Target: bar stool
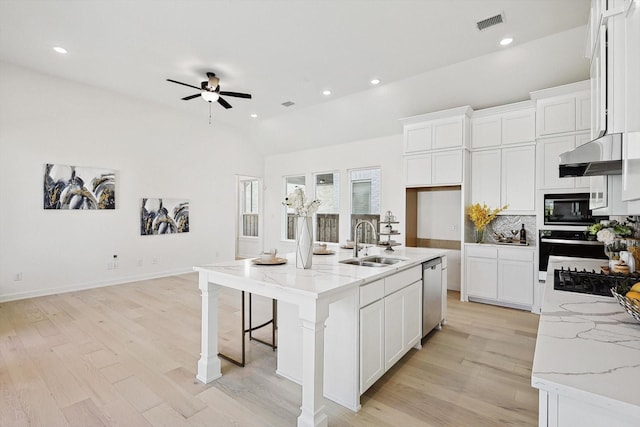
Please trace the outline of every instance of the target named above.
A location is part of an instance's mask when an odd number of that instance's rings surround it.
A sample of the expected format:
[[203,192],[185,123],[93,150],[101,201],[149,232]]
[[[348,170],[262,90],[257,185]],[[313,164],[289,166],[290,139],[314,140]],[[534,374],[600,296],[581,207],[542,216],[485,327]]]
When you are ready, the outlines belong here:
[[[244,367],[246,362],[245,353],[245,338],[246,334],[249,334],[249,339],[265,345],[271,347],[274,352],[277,348],[275,335],[277,327],[277,300],[272,299],[272,318],[269,320],[257,326],[253,326],[252,319],[252,293],[248,292],[249,296],[249,327],[246,329],[245,320],[245,291],[241,291],[242,302],[241,306],[242,316],[242,356],[240,361],[222,353],[218,353],[218,356],[240,367]],[[272,342],[270,343],[255,337],[252,335],[253,331],[260,329],[269,325],[270,323],[272,326]]]

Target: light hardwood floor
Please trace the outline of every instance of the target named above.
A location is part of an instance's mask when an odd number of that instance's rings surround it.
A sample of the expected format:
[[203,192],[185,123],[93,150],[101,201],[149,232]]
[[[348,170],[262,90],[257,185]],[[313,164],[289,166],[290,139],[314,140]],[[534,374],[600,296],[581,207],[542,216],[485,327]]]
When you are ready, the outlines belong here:
[[[196,273],[0,304],[0,426],[168,426],[295,426],[300,407],[300,386],[275,375],[276,357],[270,348],[254,342],[246,344],[248,364],[244,369],[222,361],[223,377],[207,386],[195,381],[200,342],[200,300]],[[472,426],[537,425],[538,393],[530,387],[530,374],[538,322],[537,316],[527,312],[473,303],[461,303],[457,292],[449,292],[449,324],[425,339],[421,350],[412,350],[362,397],[362,409],[357,414],[326,400],[330,426]],[[239,346],[239,294],[225,289],[221,297],[221,347],[225,352],[238,354]],[[270,306],[267,300],[254,299],[255,324],[265,319]],[[266,331],[259,334],[263,339],[269,336]]]

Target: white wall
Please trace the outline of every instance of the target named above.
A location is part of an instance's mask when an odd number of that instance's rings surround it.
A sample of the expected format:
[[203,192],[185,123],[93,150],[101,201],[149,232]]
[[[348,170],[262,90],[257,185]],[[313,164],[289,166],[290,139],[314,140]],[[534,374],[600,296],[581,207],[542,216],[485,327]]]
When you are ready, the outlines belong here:
[[[0,202],[3,207],[0,217],[0,301],[120,282],[190,270],[195,265],[234,257],[235,230],[236,174],[262,176],[264,162],[239,131],[188,116],[183,113],[117,94],[36,73],[0,62]],[[113,211],[44,211],[43,206],[43,166],[46,162],[117,170],[117,209]],[[140,201],[142,197],[188,198],[190,202],[190,232],[181,235],[139,236]],[[118,254],[118,269],[107,270],[106,265]],[[17,274],[22,274],[22,281],[15,281]]]
[[418,193],[417,224],[417,237],[423,239],[460,240],[461,202],[461,190],[447,190],[445,191],[422,191]]
[[333,146],[270,156],[265,159],[265,172],[264,176],[265,190],[265,247],[277,247],[280,252],[292,252],[295,248],[295,243],[281,240],[284,212],[281,203],[285,198],[283,176],[305,175],[309,195],[313,194],[312,174],[320,172],[340,171],[340,242],[344,243],[349,235],[350,190],[349,181],[349,170],[376,167],[381,167],[381,214],[391,209],[401,222],[399,229],[402,234],[395,239],[404,244],[405,197],[404,192],[402,149],[402,134],[392,136],[359,141]]

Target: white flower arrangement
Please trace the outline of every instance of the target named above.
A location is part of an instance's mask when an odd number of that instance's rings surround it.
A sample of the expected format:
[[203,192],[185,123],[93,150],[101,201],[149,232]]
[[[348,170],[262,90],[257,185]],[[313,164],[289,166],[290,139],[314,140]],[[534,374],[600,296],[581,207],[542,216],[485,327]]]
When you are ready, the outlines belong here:
[[612,243],[617,239],[617,235],[616,234],[611,228],[604,228],[602,229],[596,233],[596,236],[597,240],[602,242],[606,244],[607,245]]
[[308,200],[305,195],[303,190],[297,186],[293,191],[293,192],[288,195],[283,203],[287,207],[295,210],[296,215],[301,216],[309,217],[313,215],[318,209],[322,201],[316,199],[312,200]]

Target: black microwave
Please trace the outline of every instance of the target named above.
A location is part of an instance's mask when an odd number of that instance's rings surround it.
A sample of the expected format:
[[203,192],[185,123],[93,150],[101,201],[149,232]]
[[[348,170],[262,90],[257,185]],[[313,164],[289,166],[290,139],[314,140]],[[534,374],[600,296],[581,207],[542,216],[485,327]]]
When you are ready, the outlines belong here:
[[593,216],[592,212],[589,208],[589,193],[567,193],[563,194],[544,194],[544,225],[583,226],[587,226],[609,217],[601,216]]

